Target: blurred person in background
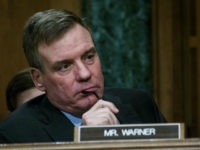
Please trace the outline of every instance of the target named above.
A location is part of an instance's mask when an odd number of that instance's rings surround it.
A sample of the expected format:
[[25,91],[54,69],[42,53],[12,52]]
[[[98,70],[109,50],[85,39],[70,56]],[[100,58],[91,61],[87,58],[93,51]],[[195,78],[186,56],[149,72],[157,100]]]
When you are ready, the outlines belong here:
[[14,112],[13,111],[24,103],[32,99],[45,93],[45,92],[42,91],[36,88],[33,81],[31,77],[30,70],[29,68],[22,70],[15,74],[9,82],[6,89],[6,99],[7,107],[10,112]]

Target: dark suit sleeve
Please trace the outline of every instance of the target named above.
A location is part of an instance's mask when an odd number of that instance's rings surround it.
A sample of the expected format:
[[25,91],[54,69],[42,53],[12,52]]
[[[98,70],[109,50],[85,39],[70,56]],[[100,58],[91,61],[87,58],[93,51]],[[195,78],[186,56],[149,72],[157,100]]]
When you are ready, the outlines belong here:
[[127,123],[164,123],[167,121],[159,110],[152,96],[147,92],[143,90],[137,90],[126,88],[105,88],[105,92],[107,96],[105,96],[105,98],[112,102],[120,109],[120,113],[117,115],[119,120],[124,124]]
[[[167,121],[163,114],[161,113],[156,103],[151,95],[149,95],[149,96],[151,100],[153,105],[154,105],[154,109],[156,117],[156,122],[161,123],[166,123]],[[148,94],[148,93],[147,92],[147,94]]]
[[152,95],[149,93],[143,90],[134,90],[130,91],[131,95],[130,93],[131,96],[129,101],[133,104],[132,105],[137,112],[140,117],[143,118],[144,123],[165,123],[166,121],[165,117],[163,115],[160,111]]
[[6,135],[1,129],[0,131],[0,144],[8,143],[12,143],[12,140],[8,137]]

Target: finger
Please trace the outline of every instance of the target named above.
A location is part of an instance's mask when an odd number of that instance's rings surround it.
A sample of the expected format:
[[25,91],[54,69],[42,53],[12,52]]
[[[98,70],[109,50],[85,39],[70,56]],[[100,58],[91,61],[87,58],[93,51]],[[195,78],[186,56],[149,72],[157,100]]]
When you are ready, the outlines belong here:
[[100,108],[95,111],[91,113],[87,112],[88,113],[83,114],[82,119],[84,125],[99,125],[114,124],[119,124],[119,122],[117,118],[116,117],[113,112],[111,112],[109,108],[105,107],[106,108]]
[[91,112],[96,110],[100,108],[105,108],[105,107],[109,108],[112,112],[116,114],[117,113],[119,112],[118,108],[112,103],[107,101],[105,101],[101,99],[102,100],[100,100],[88,111],[92,111]]
[[109,108],[105,107],[106,108],[100,108],[102,109],[98,111],[101,111],[101,114],[103,114],[105,118],[108,122],[108,124],[118,124],[119,123],[118,120],[113,112],[111,112]]
[[115,115],[109,108],[105,107],[104,108],[100,108],[96,111],[94,112],[96,113],[93,113],[95,119],[96,117],[96,122],[98,119],[98,123],[99,122],[102,124],[118,124],[118,120]]
[[[119,124],[119,122],[117,118],[114,113],[111,113],[113,112],[106,110],[108,111],[106,117],[107,115],[107,118],[109,122],[109,124],[113,125],[114,124]],[[107,109],[106,107],[105,109]],[[103,107],[103,109],[104,109],[104,108]]]

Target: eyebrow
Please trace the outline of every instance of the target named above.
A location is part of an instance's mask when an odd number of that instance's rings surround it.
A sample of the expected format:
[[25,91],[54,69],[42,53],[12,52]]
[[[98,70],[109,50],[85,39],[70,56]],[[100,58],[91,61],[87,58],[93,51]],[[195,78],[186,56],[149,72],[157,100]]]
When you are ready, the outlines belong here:
[[95,47],[93,47],[91,48],[82,54],[84,55],[80,56],[83,57],[89,53],[91,52],[95,52],[96,54],[96,50]]
[[[54,69],[65,63],[70,63],[74,60],[70,59],[66,59],[59,61],[55,62],[52,66],[53,69],[54,67]],[[96,48],[95,47],[91,47],[91,48],[84,52],[81,56],[81,58],[88,54],[88,53],[92,52],[96,53]]]

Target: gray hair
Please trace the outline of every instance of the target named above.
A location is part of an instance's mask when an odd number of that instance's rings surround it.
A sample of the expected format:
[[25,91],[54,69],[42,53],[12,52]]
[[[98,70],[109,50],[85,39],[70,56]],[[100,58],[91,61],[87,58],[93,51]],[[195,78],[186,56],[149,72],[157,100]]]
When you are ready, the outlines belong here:
[[30,18],[25,25],[24,29],[23,40],[23,46],[24,52],[30,66],[38,69],[42,71],[44,71],[44,69],[43,64],[38,52],[38,46],[42,43],[49,44],[53,42],[54,40],[58,39],[71,28],[76,24],[79,24],[85,28],[90,32],[89,28],[83,20],[72,12],[66,10],[58,9],[51,9],[39,12],[38,12],[31,17]]

